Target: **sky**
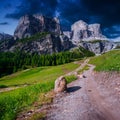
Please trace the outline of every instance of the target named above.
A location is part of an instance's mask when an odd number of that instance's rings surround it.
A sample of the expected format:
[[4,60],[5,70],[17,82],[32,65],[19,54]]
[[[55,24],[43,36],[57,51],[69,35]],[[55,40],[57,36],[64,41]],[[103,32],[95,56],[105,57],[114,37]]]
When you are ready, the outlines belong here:
[[0,32],[8,33],[13,35],[16,27],[21,16],[28,14],[41,14],[46,16],[51,17],[57,16],[60,20],[63,30],[70,30],[70,26],[75,22],[79,20],[83,20],[88,23],[90,24],[95,23],[100,23],[101,25],[102,31],[104,35],[111,39],[115,39],[120,38],[120,0],[0,0]]

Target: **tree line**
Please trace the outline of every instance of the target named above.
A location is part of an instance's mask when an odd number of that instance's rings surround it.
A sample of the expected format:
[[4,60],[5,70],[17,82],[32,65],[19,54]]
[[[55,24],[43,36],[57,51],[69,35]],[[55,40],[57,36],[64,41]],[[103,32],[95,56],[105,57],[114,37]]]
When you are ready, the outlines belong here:
[[94,55],[93,53],[84,49],[80,49],[82,50],[75,50],[71,52],[67,51],[65,52],[55,53],[51,55],[39,55],[36,53],[32,54],[24,53],[26,52],[17,51],[13,53],[9,52],[1,52],[0,55],[0,77],[16,72],[20,70],[22,70],[32,67],[48,66],[52,66],[68,63],[74,61],[75,59],[92,56]]

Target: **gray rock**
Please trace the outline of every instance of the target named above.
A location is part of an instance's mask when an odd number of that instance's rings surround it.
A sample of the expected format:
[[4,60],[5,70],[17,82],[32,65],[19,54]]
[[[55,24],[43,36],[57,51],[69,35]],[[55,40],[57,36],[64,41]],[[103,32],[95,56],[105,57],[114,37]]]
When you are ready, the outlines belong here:
[[63,34],[69,38],[70,40],[72,36],[72,32],[68,31],[63,31]]
[[19,39],[32,36],[33,35],[39,32],[48,32],[52,33],[59,34],[61,33],[59,19],[55,17],[56,18],[50,18],[40,15],[26,15],[22,17],[21,17],[18,25],[14,33],[14,37],[15,39]]
[[67,91],[67,82],[65,78],[65,77],[62,76],[58,78],[55,82],[55,86],[54,91],[55,93],[59,93],[62,92]]
[[71,26],[72,36],[72,40],[74,44],[77,44],[82,41],[94,40],[98,39],[101,40],[105,39],[103,40],[107,39],[104,35],[103,36],[100,28],[100,24],[91,24],[89,25],[85,22],[81,20],[76,22]]
[[72,46],[72,44],[67,37],[63,35],[62,36],[51,34],[46,35],[45,37],[36,39],[36,40],[24,42],[22,43],[23,42],[18,42],[18,41],[8,50],[12,52],[16,51],[16,49],[20,49],[18,50],[23,51],[27,53],[31,53],[46,54],[50,54],[57,53],[62,51],[69,50]]
[[12,37],[14,36],[4,33],[0,33],[0,42],[2,40],[6,40],[14,38]]
[[88,24],[81,20],[76,22],[71,26],[72,36],[72,40],[75,42],[77,42],[81,40],[89,37],[88,30]]
[[84,41],[79,44],[79,45],[92,52],[96,54],[100,54],[111,50],[114,49],[116,45],[112,42],[104,40],[101,40],[97,41],[87,41],[89,42]]
[[103,38],[101,39],[105,38],[103,39],[107,38],[103,35],[102,34],[100,27],[100,24],[91,24],[88,26],[88,30],[90,34],[90,37],[96,39],[100,39]]

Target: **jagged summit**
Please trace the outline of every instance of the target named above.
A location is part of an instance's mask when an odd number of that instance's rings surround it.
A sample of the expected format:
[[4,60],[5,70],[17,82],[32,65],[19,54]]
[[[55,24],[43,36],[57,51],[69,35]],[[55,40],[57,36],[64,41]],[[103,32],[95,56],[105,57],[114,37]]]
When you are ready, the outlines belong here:
[[[84,41],[91,40],[97,40],[95,39],[104,40],[102,39],[106,40],[107,38],[103,35],[101,31],[100,24],[97,23],[93,24],[88,24],[82,20],[80,20],[76,22],[71,26],[71,35],[72,33],[71,39],[74,43],[78,44],[80,42],[84,40]],[[65,33],[67,36],[68,34],[67,32],[67,34]]]
[[[26,15],[20,18],[18,25],[15,30],[14,35],[14,39],[1,42],[0,47],[0,51],[8,51],[13,52],[17,50],[15,49],[22,51],[30,53],[47,54],[51,54],[57,52],[65,51],[75,47],[79,47],[81,46],[97,54],[113,49],[115,45],[114,44],[109,42],[110,41],[103,41],[101,40],[106,40],[106,37],[103,35],[102,34],[100,26],[100,24],[88,24],[82,20],[80,20],[74,23],[71,27],[71,31],[61,31],[59,19],[57,17],[51,18],[41,15],[35,14],[37,15]],[[98,40],[93,42],[90,42],[94,40]]]
[[33,35],[39,32],[50,32],[54,33],[59,34],[61,33],[59,21],[59,19],[55,17],[56,18],[49,18],[42,15],[35,14],[37,15],[26,15],[20,18],[20,20],[16,29],[14,33],[14,37],[15,39],[19,39],[32,36]]
[[4,33],[0,33],[0,40],[6,40],[14,38],[12,37],[14,36]]
[[88,24],[82,20],[80,20],[76,22],[71,26],[71,31],[73,31],[77,28],[76,27],[80,30],[87,30],[88,28]]

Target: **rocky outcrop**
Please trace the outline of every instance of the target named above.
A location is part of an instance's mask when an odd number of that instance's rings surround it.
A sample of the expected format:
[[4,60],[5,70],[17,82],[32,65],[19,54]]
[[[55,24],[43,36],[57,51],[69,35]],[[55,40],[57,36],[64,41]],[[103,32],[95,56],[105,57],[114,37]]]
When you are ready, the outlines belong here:
[[8,34],[2,33],[0,33],[0,42],[2,40],[6,40],[14,38],[13,37],[13,36]]
[[72,36],[72,32],[68,31],[63,31],[63,34],[69,38],[70,40]]
[[117,46],[112,42],[104,40],[97,40],[95,41],[86,41],[88,42],[84,41],[79,44],[79,45],[92,52],[96,54],[100,54],[111,50],[115,48]]
[[59,19],[55,17],[56,18],[50,18],[40,15],[26,15],[22,17],[21,17],[18,25],[14,33],[14,38],[17,39],[26,38],[24,37],[29,37],[39,32],[48,32],[56,34],[60,34],[61,33]]
[[54,91],[55,93],[59,93],[62,92],[67,91],[67,82],[65,78],[65,77],[62,76],[58,78],[55,82],[55,86]]
[[72,36],[72,38],[71,38],[73,42],[73,43],[77,44],[82,41],[93,40],[97,39],[102,40],[107,38],[103,35],[102,35],[100,27],[100,24],[91,24],[89,25],[85,22],[81,20],[76,22],[71,26]]
[[2,33],[0,33],[0,52],[4,52],[8,51],[11,46],[13,46],[15,41],[14,40],[13,36],[8,34]]
[[15,51],[19,49],[21,51],[23,51],[27,53],[31,53],[32,55],[32,53],[45,54],[51,54],[63,51],[69,50],[72,46],[72,44],[66,36],[62,35],[62,36],[50,34],[47,34],[47,35],[41,38],[36,38],[36,40],[33,40],[24,42],[24,41],[22,42],[18,40],[8,51],[14,52]]
[[[100,28],[100,24],[91,24],[89,25],[85,22],[81,20],[74,23],[71,27],[71,32],[67,31],[62,32],[60,28],[60,26],[59,19],[55,17],[56,18],[49,18],[42,15],[26,15],[22,17],[21,17],[18,25],[14,33],[14,35],[15,41],[10,35],[6,34],[0,34],[0,40],[6,39],[4,41],[0,41],[0,51],[5,51],[3,52],[9,51],[13,52],[17,50],[23,51],[29,53],[48,54],[69,50],[72,48],[82,46],[87,49],[95,53],[95,54],[99,54],[103,52],[108,51],[114,48],[114,44],[110,42],[106,41],[102,41],[106,39],[106,38],[107,37],[103,36]],[[23,39],[23,42],[22,43],[19,39]],[[42,36],[42,33],[45,33],[45,36]],[[37,35],[37,34],[41,34],[41,37]],[[98,40],[99,38],[99,41],[95,41],[93,40]],[[22,38],[27,38],[25,39]],[[27,41],[25,40],[28,39]],[[30,41],[29,39],[30,37]]]

